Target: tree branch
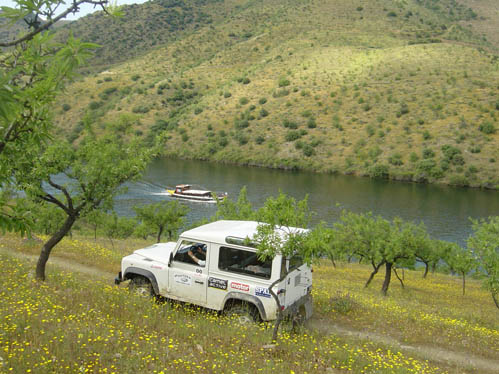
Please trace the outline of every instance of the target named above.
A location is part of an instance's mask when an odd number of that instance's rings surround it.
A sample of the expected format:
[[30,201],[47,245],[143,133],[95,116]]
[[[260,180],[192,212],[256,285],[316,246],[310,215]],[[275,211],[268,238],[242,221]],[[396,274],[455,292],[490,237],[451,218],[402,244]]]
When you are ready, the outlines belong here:
[[0,47],[9,47],[14,46],[26,41],[31,40],[34,36],[43,31],[47,29],[55,23],[64,18],[69,14],[77,11],[80,5],[85,3],[89,4],[93,4],[95,6],[101,6],[105,12],[105,6],[108,2],[108,0],[95,1],[89,0],[80,0],[74,2],[71,6],[62,13],[29,33],[18,39],[13,41],[4,43],[0,43]]
[[54,188],[58,189],[58,190],[62,191],[65,196],[68,203],[68,210],[70,211],[74,211],[72,201],[72,199],[67,190],[64,186],[61,186],[53,182],[49,176],[48,181],[48,183]]
[[66,214],[70,215],[71,213],[69,209],[61,202],[50,194],[46,193],[48,194],[42,195],[38,195],[39,198],[50,203],[54,204],[58,206],[66,212]]

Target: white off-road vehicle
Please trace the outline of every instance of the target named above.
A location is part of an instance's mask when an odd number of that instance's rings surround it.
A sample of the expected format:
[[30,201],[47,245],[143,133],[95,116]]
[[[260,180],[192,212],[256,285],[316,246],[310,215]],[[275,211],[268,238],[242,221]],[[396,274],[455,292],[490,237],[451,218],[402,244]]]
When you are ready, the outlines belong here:
[[146,248],[137,250],[132,254],[123,258],[121,271],[115,280],[116,284],[130,279],[129,287],[143,293],[191,303],[215,310],[237,315],[242,318],[267,321],[277,319],[277,305],[268,288],[288,272],[285,278],[271,288],[278,298],[285,316],[297,316],[301,319],[308,319],[312,313],[312,300],[311,296],[312,274],[310,267],[303,263],[300,257],[284,258],[280,255],[265,261],[259,260],[255,248],[248,244],[256,232],[259,223],[252,221],[231,221],[223,220],[204,225],[185,232],[180,237],[177,243],[158,243]]

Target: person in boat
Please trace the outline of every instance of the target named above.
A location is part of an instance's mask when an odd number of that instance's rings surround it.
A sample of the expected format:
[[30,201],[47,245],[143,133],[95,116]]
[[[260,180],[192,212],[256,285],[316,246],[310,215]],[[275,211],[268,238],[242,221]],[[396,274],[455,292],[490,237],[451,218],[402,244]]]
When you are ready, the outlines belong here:
[[191,259],[193,261],[198,265],[204,267],[206,263],[206,249],[205,245],[197,243],[198,244],[194,244],[188,252],[188,255]]

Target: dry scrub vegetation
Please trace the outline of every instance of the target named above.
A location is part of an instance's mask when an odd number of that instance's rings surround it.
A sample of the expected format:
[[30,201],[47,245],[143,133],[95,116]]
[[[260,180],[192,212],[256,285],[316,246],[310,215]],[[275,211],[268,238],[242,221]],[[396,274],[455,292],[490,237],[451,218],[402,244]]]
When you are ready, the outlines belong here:
[[377,1],[267,1],[244,4],[239,1],[226,2],[225,11],[206,2],[202,11],[209,13],[212,21],[150,50],[144,55],[110,67],[105,71],[89,75],[74,83],[60,99],[57,120],[72,142],[91,125],[94,131],[112,130],[124,136],[134,133],[152,140],[159,133],[169,138],[164,153],[174,156],[280,168],[345,173],[400,180],[494,188],[498,187],[499,133],[499,64],[496,45],[485,36],[473,33],[466,22],[497,27],[499,15],[491,11],[485,16],[484,3],[478,14],[468,8],[475,3],[460,5],[451,0],[409,2]]

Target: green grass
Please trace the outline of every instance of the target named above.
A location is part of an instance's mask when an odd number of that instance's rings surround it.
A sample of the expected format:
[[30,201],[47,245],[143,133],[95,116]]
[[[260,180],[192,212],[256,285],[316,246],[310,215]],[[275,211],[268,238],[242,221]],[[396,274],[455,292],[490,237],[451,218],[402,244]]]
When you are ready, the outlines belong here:
[[[405,290],[394,280],[387,297],[382,297],[379,291],[381,280],[379,276],[367,290],[363,286],[370,271],[368,266],[342,263],[337,269],[325,262],[314,266],[314,328],[294,332],[285,323],[276,347],[272,350],[263,347],[270,342],[272,324],[261,324],[242,328],[226,317],[188,305],[159,303],[130,295],[124,287],[112,286],[112,279],[92,279],[82,273],[74,273],[49,265],[47,282],[41,284],[33,279],[34,262],[8,255],[12,252],[36,254],[42,244],[7,235],[1,237],[0,258],[3,274],[0,280],[0,357],[0,372],[81,372],[179,372],[248,373],[259,372],[300,373],[324,372],[329,368],[333,373],[346,371],[372,373],[473,373],[477,370],[454,362],[434,362],[425,355],[428,349],[447,350],[462,356],[489,359],[497,358],[499,338],[499,316],[490,297],[475,280],[468,280],[466,295],[462,297],[459,278],[436,273],[423,280],[420,271],[405,271]],[[82,238],[64,239],[51,256],[103,270],[103,277],[118,271],[121,256],[147,244],[143,241],[116,241],[113,249],[104,241]],[[333,325],[352,331],[362,332],[364,337],[342,337]],[[383,336],[382,341],[367,337]],[[404,346],[420,348],[408,350]]]

